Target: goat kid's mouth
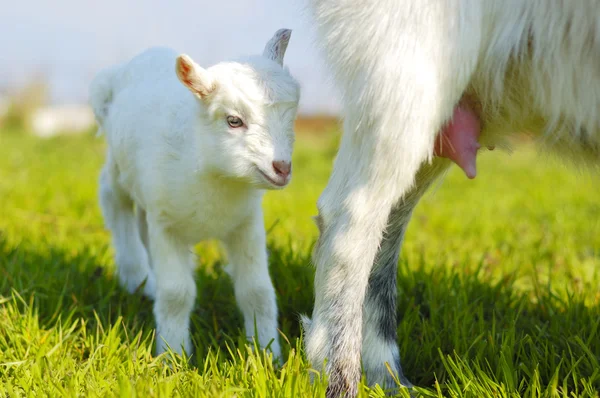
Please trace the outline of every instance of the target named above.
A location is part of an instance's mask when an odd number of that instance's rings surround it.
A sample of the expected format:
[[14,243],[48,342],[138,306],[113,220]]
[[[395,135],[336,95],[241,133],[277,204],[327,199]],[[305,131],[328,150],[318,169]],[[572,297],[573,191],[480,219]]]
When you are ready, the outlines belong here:
[[291,178],[291,175],[287,177],[282,178],[280,177],[274,177],[270,176],[260,168],[257,168],[259,172],[263,179],[271,185],[278,188],[282,188],[286,186],[289,182]]

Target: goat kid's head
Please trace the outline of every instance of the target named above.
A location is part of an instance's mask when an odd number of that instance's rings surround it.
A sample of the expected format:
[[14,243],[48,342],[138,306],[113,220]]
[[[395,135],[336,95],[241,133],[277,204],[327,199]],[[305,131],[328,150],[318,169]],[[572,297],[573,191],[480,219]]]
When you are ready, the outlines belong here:
[[188,55],[182,55],[177,58],[176,69],[177,75],[181,81],[201,102],[201,122],[206,124],[207,130],[214,135],[218,153],[215,157],[216,167],[227,175],[249,181],[260,188],[271,189],[280,189],[287,185],[291,178],[291,161],[294,139],[293,125],[295,120],[300,93],[299,85],[283,65],[283,60],[292,30],[280,29],[267,43],[262,55],[248,57],[231,62],[220,63],[207,69],[200,68]]

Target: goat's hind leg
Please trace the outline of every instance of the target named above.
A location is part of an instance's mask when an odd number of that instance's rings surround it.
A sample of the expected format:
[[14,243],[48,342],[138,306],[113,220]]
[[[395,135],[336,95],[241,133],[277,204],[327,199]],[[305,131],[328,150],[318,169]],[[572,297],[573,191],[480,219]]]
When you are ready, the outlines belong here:
[[120,186],[117,180],[118,172],[116,165],[110,161],[110,153],[100,175],[100,204],[105,224],[112,234],[112,240],[115,252],[115,260],[117,267],[117,272],[120,284],[130,293],[134,293],[145,280],[144,294],[150,297],[154,297],[153,279],[150,269],[148,255],[140,236],[134,212],[134,204],[131,198]]
[[[389,333],[389,316],[395,325],[395,309],[389,310],[395,298],[395,279],[385,282],[386,274],[397,262],[397,253],[393,246],[398,246],[410,211],[405,220],[398,221],[397,231],[384,240],[384,235],[392,209],[401,200],[409,198],[418,172],[432,147],[433,138],[442,123],[441,119],[436,127],[422,128],[431,134],[431,141],[426,134],[413,136],[413,146],[420,147],[421,157],[413,157],[401,167],[386,160],[395,158],[392,153],[384,154],[382,150],[373,151],[369,158],[351,143],[354,139],[345,136],[329,183],[319,201],[321,234],[315,248],[314,261],[317,268],[315,279],[315,303],[312,322],[305,322],[305,343],[307,355],[313,367],[319,369],[326,358],[329,377],[327,397],[337,397],[346,392],[352,397],[357,395],[357,385],[360,379],[361,359],[364,329],[371,350],[378,349],[383,351],[367,354],[365,369],[372,381],[391,384],[384,361],[391,361],[392,368],[400,373],[397,349],[395,345],[395,332]],[[376,322],[386,329],[386,336],[382,340],[378,335],[379,331],[369,328],[363,329],[363,315],[367,315],[366,323]],[[388,307],[385,313],[380,316],[364,311],[365,299],[368,307],[383,305]],[[367,296],[368,284],[382,283],[380,295]],[[382,239],[385,243],[387,259],[383,259],[379,249]],[[399,147],[397,152],[400,158],[412,149],[406,146],[404,151]],[[375,273],[370,272],[380,252]],[[364,164],[356,166],[357,158]],[[391,271],[389,278],[394,278],[395,272]],[[377,160],[374,153],[380,156]]]
[[[344,89],[344,134],[329,183],[319,200],[319,217],[322,230],[313,257],[317,270],[315,280],[315,303],[312,323],[306,323],[305,344],[307,355],[313,367],[319,369],[327,358],[327,372],[329,376],[328,397],[336,397],[343,393],[355,397],[360,379],[364,304],[371,271],[393,207],[413,190],[418,171],[431,156],[436,135],[459,101],[471,78],[478,57],[478,42],[472,31],[479,27],[452,23],[455,11],[444,2],[425,2],[428,12],[419,12],[419,6],[412,9],[402,2],[387,2],[396,12],[410,17],[381,29],[374,30],[372,35],[364,35],[363,27],[325,17],[320,27],[329,40],[326,47],[334,65],[338,65],[337,76]],[[373,365],[369,372],[376,381],[385,378],[379,365]],[[366,13],[366,25],[380,23],[380,18]],[[438,19],[440,29],[431,29],[431,21]],[[356,60],[356,54],[374,54]],[[351,17],[354,9],[344,8]],[[466,21],[477,20],[466,14]],[[418,46],[413,40],[419,36]]]
[[148,264],[150,269],[144,290],[147,296],[152,299],[154,298],[156,286],[155,285],[155,278],[153,269],[152,264],[152,257],[150,253],[150,247],[148,229],[147,212],[142,208],[138,205],[136,209],[137,222],[138,228],[140,235],[141,240],[146,251],[148,258]]
[[[398,165],[386,161],[395,157],[374,148],[362,149],[354,145],[358,137],[350,137],[355,130],[353,120],[347,121],[343,139],[329,184],[319,200],[319,221],[322,231],[315,248],[314,259],[317,269],[315,280],[315,303],[312,323],[306,326],[306,351],[313,367],[318,369],[327,358],[327,372],[329,376],[328,397],[337,397],[346,392],[352,397],[356,395],[360,377],[363,334],[363,309],[370,275],[393,205],[400,199],[394,189],[387,189],[392,181],[403,180],[401,185],[408,193],[420,164],[426,159],[427,152],[423,149],[429,145],[425,136],[421,137],[422,157],[408,167],[404,176],[397,175]],[[368,137],[366,131],[360,131],[363,142],[368,139],[376,139],[379,132]]]
[[[397,342],[397,307],[396,303],[397,289],[397,265],[405,232],[413,211],[419,200],[434,180],[446,169],[450,162],[444,159],[436,158],[432,164],[424,164],[417,175],[415,186],[411,192],[393,208],[388,219],[387,226],[369,278],[363,313],[363,332],[362,363],[369,385],[379,384],[384,389],[395,389],[397,383],[395,377],[404,387],[413,387],[404,375],[402,370]],[[386,363],[394,374],[390,374],[387,368]]]

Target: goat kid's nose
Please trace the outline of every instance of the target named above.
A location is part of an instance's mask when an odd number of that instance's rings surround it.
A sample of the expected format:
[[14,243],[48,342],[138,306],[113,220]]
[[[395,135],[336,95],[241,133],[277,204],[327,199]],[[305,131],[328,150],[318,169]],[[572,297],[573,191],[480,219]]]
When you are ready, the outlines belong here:
[[272,164],[273,168],[278,176],[280,176],[286,178],[290,174],[291,168],[291,162],[281,161],[273,161]]

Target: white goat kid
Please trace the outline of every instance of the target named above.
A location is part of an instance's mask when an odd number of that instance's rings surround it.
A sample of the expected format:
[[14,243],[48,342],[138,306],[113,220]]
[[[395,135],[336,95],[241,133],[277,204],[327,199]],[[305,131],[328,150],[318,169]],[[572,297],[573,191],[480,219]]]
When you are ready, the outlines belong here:
[[190,315],[197,295],[193,272],[195,264],[190,248],[199,241],[214,238],[222,241],[227,251],[237,302],[243,314],[246,333],[263,347],[268,345],[277,358],[280,354],[277,329],[277,309],[274,289],[269,275],[262,207],[262,197],[266,189],[281,189],[289,183],[291,176],[291,160],[294,138],[293,126],[299,99],[299,85],[282,65],[291,32],[282,28],[267,44],[262,56],[253,56],[203,69],[189,57],[164,48],[149,49],[125,64],[101,72],[92,83],[90,101],[101,129],[105,132],[108,144],[107,159],[100,178],[100,201],[106,225],[112,232],[120,284],[132,293],[145,281],[144,293],[155,300],[154,309],[157,331],[157,353],[163,353],[169,345],[174,351],[191,353],[192,347],[189,332]]
[[346,390],[350,396],[356,395],[362,365],[370,384],[396,385],[385,367],[386,361],[404,385],[410,385],[402,373],[396,339],[396,267],[403,236],[415,205],[428,186],[451,163],[446,159],[433,157],[436,136],[462,98],[469,98],[483,126],[479,141],[486,146],[503,145],[509,133],[526,131],[537,135],[542,143],[562,155],[596,166],[600,159],[600,1],[495,0],[310,0],[324,54],[332,68],[343,95],[344,117],[344,134],[329,182],[318,203],[321,234],[313,257],[317,270],[315,282],[316,295],[312,321],[305,319],[307,356],[318,369],[328,359],[326,370],[329,374],[328,396],[337,396]]

